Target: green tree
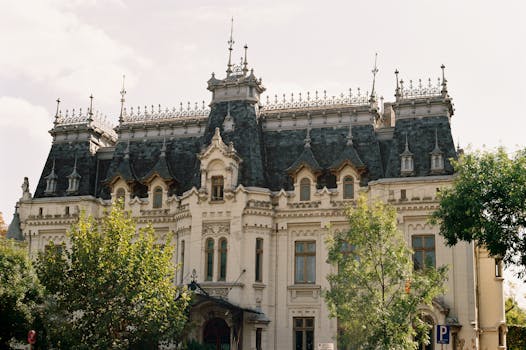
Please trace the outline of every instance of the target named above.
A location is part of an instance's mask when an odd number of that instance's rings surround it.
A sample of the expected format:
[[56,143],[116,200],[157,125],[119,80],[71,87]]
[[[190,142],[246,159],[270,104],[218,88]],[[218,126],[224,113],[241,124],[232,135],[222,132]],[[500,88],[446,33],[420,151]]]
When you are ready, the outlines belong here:
[[2,212],[0,212],[0,238],[5,237],[7,232],[7,226],[4,220]]
[[172,262],[173,248],[169,240],[164,246],[156,244],[153,228],[149,226],[137,232],[135,221],[117,204],[99,221],[83,215],[69,232],[70,247],[64,249],[59,246],[52,246],[39,256],[37,263],[39,274],[48,291],[45,325],[50,345],[64,349],[126,349],[130,347],[145,348],[154,347],[161,341],[177,341],[186,321],[185,311],[189,297],[187,293],[174,285],[175,268]]
[[42,299],[42,293],[43,289],[39,282],[27,253],[27,248],[19,243],[13,241],[0,238],[0,349],[8,349],[8,343],[11,339],[22,340],[26,338],[28,330],[33,327],[33,323],[38,312],[38,306]]
[[524,276],[526,264],[526,237],[524,230],[526,223],[526,150],[519,151],[510,157],[502,147],[494,152],[476,152],[462,156],[459,161],[453,164],[457,173],[451,188],[445,189],[441,192],[439,208],[434,212],[432,222],[440,224],[440,232],[444,237],[448,245],[454,245],[459,241],[475,242],[479,245],[487,248],[492,256],[502,258],[507,265],[512,264],[517,266],[519,276]]
[[507,348],[510,350],[522,350],[526,349],[526,310],[522,309],[518,304],[514,297],[508,297],[505,302],[506,316],[506,321],[508,329],[507,338]]
[[443,287],[447,271],[446,267],[432,268],[414,271],[411,256],[412,252],[408,247],[401,232],[397,229],[395,208],[379,202],[368,206],[365,197],[360,197],[355,208],[349,208],[348,215],[350,230],[331,234],[327,241],[329,253],[328,262],[338,267],[337,272],[328,275],[330,289],[324,293],[332,318],[336,316],[340,330],[339,344],[358,349],[417,349],[417,340],[428,341],[428,327],[422,319],[419,309],[422,305],[431,305],[433,299],[444,291]]

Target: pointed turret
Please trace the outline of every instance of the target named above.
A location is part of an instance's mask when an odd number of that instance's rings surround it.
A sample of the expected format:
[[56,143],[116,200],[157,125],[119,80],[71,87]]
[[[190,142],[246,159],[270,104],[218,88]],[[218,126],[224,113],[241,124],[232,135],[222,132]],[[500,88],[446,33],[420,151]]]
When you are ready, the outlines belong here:
[[15,211],[13,215],[13,218],[8,228],[6,236],[7,239],[12,239],[20,241],[24,241],[24,237],[21,230],[20,223],[20,217],[18,211],[19,206],[18,203],[15,207]]

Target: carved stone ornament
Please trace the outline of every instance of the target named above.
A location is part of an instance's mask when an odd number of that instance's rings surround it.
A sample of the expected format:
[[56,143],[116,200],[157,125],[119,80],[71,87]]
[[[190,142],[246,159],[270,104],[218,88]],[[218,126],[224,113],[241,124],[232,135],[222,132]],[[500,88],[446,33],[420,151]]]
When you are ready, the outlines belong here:
[[32,198],[32,196],[29,190],[29,184],[28,177],[24,177],[24,179],[23,183],[21,187],[23,192],[22,195],[22,200],[27,200]]
[[230,227],[229,223],[224,222],[222,223],[205,223],[203,224],[202,235],[208,235],[215,236],[228,235],[230,230],[229,231]]

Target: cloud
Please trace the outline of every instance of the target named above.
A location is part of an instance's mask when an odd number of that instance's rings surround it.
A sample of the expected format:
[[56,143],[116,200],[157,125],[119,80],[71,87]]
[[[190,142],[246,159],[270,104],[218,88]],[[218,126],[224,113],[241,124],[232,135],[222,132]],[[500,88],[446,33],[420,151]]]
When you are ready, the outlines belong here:
[[7,223],[11,220],[10,213],[12,213],[16,202],[21,196],[20,186],[13,186],[13,184],[21,184],[24,176],[27,176],[35,182],[31,183],[31,188],[33,192],[49,150],[51,138],[45,131],[50,129],[52,125],[52,118],[44,107],[35,105],[21,98],[2,96],[0,100],[0,158],[2,162],[0,166],[2,170],[0,185],[0,192],[2,196],[0,200],[0,208]]
[[[2,5],[2,13],[0,17],[0,46],[8,49],[8,54],[0,55],[0,78],[9,79],[27,80],[46,84],[59,91],[65,91],[73,97],[86,96],[94,90],[98,95],[108,99],[118,91],[122,74],[132,77],[134,72],[148,66],[150,62],[131,48],[116,41],[104,31],[87,23],[73,11],[75,6],[83,7],[96,4],[96,1],[75,1],[74,3],[54,0],[33,0],[35,1],[11,2],[7,5]],[[137,79],[131,78],[127,81],[131,83]]]

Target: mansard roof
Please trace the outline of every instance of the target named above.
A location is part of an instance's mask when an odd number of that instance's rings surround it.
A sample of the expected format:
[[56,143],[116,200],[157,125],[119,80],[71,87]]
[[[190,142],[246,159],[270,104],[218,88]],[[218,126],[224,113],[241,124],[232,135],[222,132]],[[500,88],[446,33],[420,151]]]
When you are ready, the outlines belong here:
[[[45,193],[46,183],[45,179],[51,172],[54,158],[57,181],[55,196],[67,196],[68,178],[74,171],[74,155],[77,154],[77,170],[81,183],[75,195],[91,195],[106,199],[110,198],[110,182],[119,177],[133,184],[132,196],[145,197],[148,189],[144,184],[155,174],[168,181],[177,181],[177,195],[200,185],[200,153],[210,145],[215,129],[219,127],[224,144],[232,144],[242,161],[239,166],[238,184],[267,188],[273,191],[293,190],[292,175],[303,166],[311,168],[320,178],[333,176],[345,164],[349,164],[361,172],[360,182],[363,187],[370,181],[382,178],[400,178],[400,155],[404,153],[406,136],[414,159],[414,176],[431,176],[430,153],[439,149],[444,155],[444,174],[454,173],[449,158],[456,158],[450,127],[450,118],[453,112],[451,100],[428,90],[425,95],[405,92],[393,103],[388,105],[393,117],[394,126],[381,126],[377,124],[381,117],[378,110],[372,110],[363,96],[321,97],[302,99],[266,106],[259,105],[259,95],[241,97],[229,80],[227,90],[213,90],[216,97],[209,109],[150,111],[125,114],[116,130],[119,138],[106,137],[102,144],[100,135],[111,134],[93,127],[86,129],[87,138],[80,138],[73,119],[69,125],[57,123],[52,132],[54,141],[35,193],[35,198],[51,196]],[[208,87],[223,89],[224,81],[212,77]],[[230,114],[233,127],[224,129],[225,117]],[[242,75],[244,80],[255,81],[255,75]],[[161,156],[164,142],[165,154]],[[352,133],[348,132],[352,121]],[[308,148],[305,137],[308,132]]]

